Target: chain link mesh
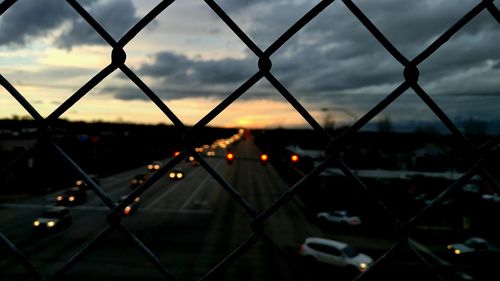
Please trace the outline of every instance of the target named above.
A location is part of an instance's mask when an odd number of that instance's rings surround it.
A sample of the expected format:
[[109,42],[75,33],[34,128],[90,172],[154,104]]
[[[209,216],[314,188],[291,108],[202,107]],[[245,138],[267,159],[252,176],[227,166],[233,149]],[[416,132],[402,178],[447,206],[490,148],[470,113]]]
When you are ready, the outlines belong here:
[[[49,143],[57,154],[88,183],[91,189],[109,209],[107,218],[108,226],[50,277],[44,276],[4,234],[0,233],[0,240],[15,256],[22,265],[38,280],[52,280],[60,277],[94,249],[98,242],[104,239],[114,232],[119,232],[141,251],[164,276],[166,280],[177,280],[175,276],[149,248],[126,227],[121,223],[120,214],[134,199],[143,193],[188,155],[195,155],[196,159],[201,165],[243,209],[252,219],[250,226],[253,232],[249,238],[205,274],[200,280],[206,280],[225,268],[230,267],[232,262],[240,257],[259,241],[263,242],[289,265],[290,269],[299,279],[308,280],[304,272],[265,232],[264,223],[313,179],[334,162],[344,174],[368,193],[373,192],[361,180],[334,152],[338,148],[389,105],[411,88],[415,93],[451,132],[460,143],[466,157],[474,165],[460,179],[445,189],[428,205],[410,219],[402,222],[392,216],[383,202],[373,199],[392,221],[398,242],[376,261],[372,267],[355,278],[362,281],[375,268],[400,247],[406,247],[412,250],[424,265],[430,267],[417,251],[410,235],[416,224],[424,215],[432,211],[435,206],[447,198],[453,191],[467,183],[478,172],[500,192],[499,185],[482,165],[482,160],[487,151],[499,143],[499,137],[494,138],[491,142],[477,148],[471,144],[439,106],[418,83],[419,73],[418,66],[428,58],[442,46],[456,33],[480,13],[486,10],[500,24],[500,12],[491,0],[481,1],[414,58],[408,59],[397,49],[359,8],[352,0],[341,1],[359,21],[402,67],[404,80],[396,88],[340,135],[335,137],[331,136],[277,78],[272,74],[272,62],[270,57],[300,30],[332,4],[334,0],[323,0],[307,12],[265,50],[260,49],[214,0],[205,0],[205,2],[249,49],[258,59],[257,71],[193,126],[188,128],[158,96],[149,86],[127,66],[124,47],[175,0],[162,1],[117,41],[75,0],[66,1],[112,48],[110,63],[65,101],[47,117],[43,118],[37,111],[9,81],[0,75],[0,83],[34,119],[42,133],[40,138]],[[50,125],[114,71],[121,71],[162,111],[167,119],[184,132],[184,150],[170,161],[144,183],[128,195],[126,199],[119,203],[114,201],[51,138]],[[242,96],[260,80],[267,80],[323,138],[327,140],[329,155],[325,160],[283,194],[270,206],[260,213],[221,175],[195,151],[192,140],[196,138],[201,129]],[[32,153],[34,147],[9,164],[1,173],[4,174]],[[17,0],[5,0],[0,5],[0,16],[14,4]],[[432,271],[441,279],[438,272]]]

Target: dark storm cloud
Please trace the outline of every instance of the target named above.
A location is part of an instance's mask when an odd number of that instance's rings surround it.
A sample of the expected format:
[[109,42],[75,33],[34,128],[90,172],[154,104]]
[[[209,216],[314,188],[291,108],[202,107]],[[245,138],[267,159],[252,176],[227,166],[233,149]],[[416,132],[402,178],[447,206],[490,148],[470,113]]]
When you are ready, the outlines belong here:
[[[365,112],[398,86],[403,80],[403,66],[389,54],[348,9],[340,1],[336,1],[289,41],[271,57],[273,62],[272,73],[300,100],[319,106],[337,104],[355,111]],[[442,106],[449,109],[450,115],[473,114],[478,107],[469,102],[453,106],[453,95],[470,97],[477,100],[476,94],[493,98],[498,96],[500,85],[500,52],[498,52],[500,35],[499,25],[487,11],[483,11],[419,66],[421,86],[433,96],[444,95],[439,101]],[[405,56],[410,60],[414,58],[478,3],[474,1],[409,1],[384,0],[380,1],[355,1],[359,7],[396,47]],[[226,96],[257,70],[257,63],[254,55],[247,50],[248,56],[243,59],[228,59],[204,61],[190,59],[184,56],[166,52],[156,55],[153,63],[141,67],[138,71],[141,75],[157,78],[159,88],[164,90],[159,94],[169,98],[193,96]],[[218,1],[262,50],[266,48],[299,18],[315,4],[310,1],[227,1]],[[415,114],[427,110],[423,103],[416,101],[410,111],[403,98],[398,113]],[[276,92],[267,82],[250,90],[258,92],[258,97],[276,98]],[[491,118],[499,118],[489,102],[484,108]],[[252,98],[246,94],[242,98]]]
[[26,44],[29,38],[47,35],[50,31],[57,28],[65,21],[71,18],[73,14],[70,7],[64,1],[56,0],[47,0],[43,1],[20,1],[13,5],[0,19],[0,45],[16,44],[21,45]]
[[[136,9],[130,0],[115,0],[109,2],[97,3],[89,6],[88,10],[93,17],[104,27],[107,32],[117,40],[130,28],[141,19],[135,15]],[[73,21],[72,27],[58,38],[58,44],[65,48],[70,48],[75,45],[98,44],[104,43],[104,39],[90,27],[88,23],[78,16],[77,19]]]
[[183,55],[166,52],[156,54],[153,64],[144,65],[139,69],[139,73],[149,76],[159,78],[166,83],[182,84],[186,85],[197,86],[204,85],[211,86],[241,83],[257,71],[256,66],[256,59],[249,58],[245,59],[235,59],[229,58],[217,60],[192,60]]
[[[381,46],[346,8],[339,4],[329,8],[293,39],[284,46],[279,52],[274,60],[276,74],[283,77],[291,86],[308,90],[342,90],[375,85],[391,84],[401,80],[403,67]],[[379,28],[407,58],[411,59],[425,49],[433,39],[440,35],[467,11],[462,5],[441,5],[444,1],[412,1],[404,2],[405,6],[395,5],[396,1],[368,1],[361,7]],[[421,65],[427,83],[444,76],[463,72],[480,65],[489,60],[496,61],[500,60],[500,52],[496,51],[500,34],[497,23],[488,13],[484,13],[475,19],[425,62]],[[257,38],[262,37],[262,41],[267,41],[270,36],[279,32],[272,30],[272,24],[266,29],[251,31]],[[302,83],[300,77],[292,73],[293,69],[309,75],[309,83]],[[295,60],[292,67],[287,67],[286,57]]]
[[[287,42],[271,58],[273,63],[272,72],[299,100],[321,105],[337,103],[354,108],[368,109],[403,81],[403,66],[388,53],[341,1],[336,1]],[[499,47],[500,31],[499,24],[487,11],[483,11],[419,66],[420,74],[419,83],[432,95],[451,96],[455,94],[462,96],[471,96],[477,93],[491,97],[500,91],[500,56]],[[152,62],[133,69],[142,77],[153,78],[151,86],[160,97],[170,99],[194,97],[225,97],[257,71],[257,58],[248,50],[245,58],[197,59],[166,51],[154,54]],[[410,60],[414,58],[480,1],[453,0],[401,1],[396,0],[354,1],[386,37]],[[106,43],[63,1],[52,0],[48,1],[19,1],[0,18],[0,44],[24,44],[29,38],[43,36],[67,22],[69,27],[55,42],[60,46],[68,49],[77,44],[102,44]],[[267,47],[319,1],[283,0],[275,1],[217,0],[220,5],[263,50]],[[130,0],[82,2],[91,14],[117,39],[138,20],[135,14],[135,9]],[[107,87],[103,93],[110,93],[120,99],[147,99],[134,87]],[[242,98],[263,97],[274,98],[278,93],[266,83],[261,83],[251,89],[251,94],[245,94]],[[207,22],[208,29],[215,38],[221,31]],[[30,16],[41,11],[47,12],[37,17]],[[221,20],[214,14],[214,22]]]
[[[273,73],[287,86],[300,93],[328,91],[332,93],[376,86],[381,87],[386,86],[388,92],[403,79],[403,68],[373,37],[342,3],[335,2],[289,41],[273,57]],[[360,2],[359,6],[395,46],[410,60],[421,52],[434,40],[465,14],[475,4],[468,1],[459,1],[460,6],[454,1],[407,1],[385,0]],[[500,60],[497,43],[500,36],[498,25],[488,12],[483,12],[426,61],[420,65],[422,84],[431,84],[468,71],[483,66],[488,61],[493,62],[489,68],[496,66]],[[154,64],[143,66],[139,71],[145,75],[158,78],[164,82],[203,86],[212,84],[233,86],[236,81],[243,80],[257,69],[253,54],[242,60],[230,59],[207,61],[195,61],[180,55],[161,53],[156,56]],[[297,19],[312,7],[313,3],[306,1],[221,1],[221,7],[235,14],[234,19],[248,28],[246,30],[259,46],[268,46],[293,23],[293,19]],[[264,12],[249,16],[247,12],[258,8]],[[446,87],[442,86],[439,92],[446,92]],[[489,91],[484,86],[480,91]],[[455,90],[452,85],[449,90]]]
[[[66,24],[70,27],[60,37],[56,38],[56,44],[61,47],[70,48],[76,45],[97,44],[104,44],[104,41],[64,0],[48,0],[38,1],[19,1],[8,10],[0,19],[0,45],[24,45],[28,43],[30,39],[43,37]],[[89,12],[110,34],[116,38],[120,36],[139,19],[135,14],[135,8],[130,0],[117,0],[107,1],[87,0],[80,2]]]

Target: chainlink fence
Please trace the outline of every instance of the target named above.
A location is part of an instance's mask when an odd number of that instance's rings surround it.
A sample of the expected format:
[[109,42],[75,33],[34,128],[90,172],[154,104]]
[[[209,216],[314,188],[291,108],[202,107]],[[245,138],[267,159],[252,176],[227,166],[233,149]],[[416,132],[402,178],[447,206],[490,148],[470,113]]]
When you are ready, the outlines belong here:
[[[418,259],[433,272],[438,279],[443,280],[439,272],[433,269],[419,253],[413,241],[409,236],[419,220],[453,192],[468,182],[474,174],[480,174],[500,193],[500,186],[482,164],[489,151],[500,142],[499,136],[479,147],[474,147],[439,106],[419,84],[419,65],[428,58],[481,12],[487,12],[500,24],[500,13],[493,0],[478,1],[476,5],[414,58],[408,59],[394,46],[352,0],[340,0],[360,22],[378,41],[396,61],[401,64],[404,79],[396,88],[340,135],[335,137],[329,134],[273,74],[271,56],[308,23],[332,4],[334,0],[323,0],[307,12],[265,50],[258,47],[214,0],[205,0],[208,7],[214,11],[252,52],[259,59],[256,72],[193,126],[188,128],[182,122],[160,98],[127,66],[124,48],[136,35],[172,4],[174,0],[163,1],[156,6],[123,36],[117,41],[75,0],[66,1],[112,48],[111,63],[86,83],[47,117],[43,118],[37,111],[4,77],[0,75],[0,83],[37,122],[40,133],[40,139],[52,146],[59,156],[87,182],[92,190],[105,204],[109,209],[107,217],[108,226],[97,237],[78,252],[50,277],[44,276],[4,234],[0,233],[0,239],[35,279],[42,280],[51,280],[59,278],[75,265],[87,254],[94,249],[96,244],[116,231],[128,238],[156,267],[165,276],[165,280],[177,280],[175,276],[149,248],[126,227],[121,222],[121,214],[124,208],[189,155],[194,155],[201,165],[245,211],[253,220],[250,225],[252,236],[210,270],[199,280],[206,280],[228,267],[260,240],[289,265],[291,272],[301,280],[309,280],[306,273],[266,233],[263,224],[312,180],[334,162],[345,175],[369,193],[374,191],[369,189],[335,152],[343,144],[347,143],[352,136],[407,90],[412,89],[416,94],[450,131],[461,145],[461,150],[473,166],[460,179],[448,187],[428,205],[407,221],[399,221],[387,212],[395,227],[395,234],[400,240],[375,262],[373,267],[357,276],[355,280],[365,280],[372,270],[381,264],[398,248],[405,247],[413,251]],[[51,138],[50,126],[55,121],[104,79],[115,71],[121,71],[156,105],[175,126],[184,132],[183,151],[171,160],[143,184],[129,194],[125,200],[119,203],[113,201],[108,194],[103,191]],[[283,194],[270,206],[260,213],[200,155],[194,151],[194,142],[201,129],[239,98],[261,79],[267,80],[328,143],[328,158],[320,164]],[[1,173],[5,174],[33,152],[34,147],[8,165]],[[18,1],[6,0],[0,3],[0,16]],[[378,206],[384,210],[388,209],[379,201]]]

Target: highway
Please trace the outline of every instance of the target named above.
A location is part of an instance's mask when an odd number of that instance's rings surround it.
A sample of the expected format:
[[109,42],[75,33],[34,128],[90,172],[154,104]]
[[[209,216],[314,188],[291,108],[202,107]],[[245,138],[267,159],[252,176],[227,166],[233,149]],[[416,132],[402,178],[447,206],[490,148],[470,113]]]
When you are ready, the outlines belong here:
[[[150,187],[141,197],[138,212],[122,219],[122,223],[149,248],[178,280],[199,280],[216,265],[253,235],[250,226],[251,218],[208,173],[202,166],[194,166],[186,160],[179,164],[185,172],[185,178],[172,181],[166,176]],[[34,234],[32,223],[43,210],[54,205],[56,197],[61,191],[30,199],[0,204],[0,231],[15,244],[44,276],[50,277],[76,253],[108,227],[106,217],[110,209],[89,189],[87,201],[82,205],[71,207],[72,225],[59,231],[40,236]],[[338,271],[307,265],[298,256],[299,247],[305,238],[312,236],[324,237],[343,241],[368,254],[375,260],[396,242],[381,238],[322,228],[306,217],[304,207],[296,196],[266,221],[264,225],[264,232],[295,261],[299,262],[313,280],[330,280],[331,275],[335,275],[337,280],[351,280],[353,276],[344,278]],[[122,233],[115,231],[99,243],[63,276],[67,280],[167,280],[152,262]],[[250,137],[237,142],[232,148],[236,157],[232,164],[228,164],[224,157],[226,150],[218,147],[216,157],[206,157],[207,162],[227,180],[259,213],[266,209],[290,187],[279,175],[271,164],[262,165],[258,160],[260,152]],[[287,264],[262,241],[257,241],[251,249],[234,261],[211,280],[296,280]],[[100,187],[115,201],[131,192],[130,181],[135,175],[148,172],[145,166],[100,179]],[[34,280],[4,246],[0,246],[0,280]],[[406,270],[408,265],[419,272],[424,272],[412,262],[397,260],[404,263],[403,274],[408,275]],[[401,280],[399,276],[385,280]],[[418,280],[422,278],[417,274],[414,279],[404,280]],[[160,162],[164,165],[167,159]]]
[[[200,166],[193,166],[187,162],[180,163],[187,175],[183,180],[173,181],[165,177],[149,188],[141,197],[138,212],[123,219],[122,223],[134,233],[144,244],[150,248],[179,280],[198,280],[227,255],[250,237],[252,232],[249,226],[251,219],[244,211],[212,177]],[[32,230],[32,222],[46,207],[54,205],[57,193],[13,203],[0,204],[0,231],[15,244],[44,276],[50,276],[79,250],[107,227],[106,216],[109,210],[90,189],[87,202],[79,206],[71,207],[73,221],[71,226],[58,232],[36,237]],[[164,280],[163,276],[141,251],[119,232],[115,231],[87,255],[66,274],[69,280],[108,280],[118,278],[122,280]],[[230,166],[224,159],[225,150],[217,149],[218,157],[204,158],[260,212],[269,206],[289,187],[278,175],[271,165],[261,165],[259,161],[239,160],[237,158],[258,158],[260,153],[251,139],[241,141],[233,148],[237,159]],[[287,265],[260,240],[253,248],[236,261],[217,278],[220,280],[292,280]],[[295,254],[305,237],[322,235],[322,231],[305,219],[300,202],[294,199],[277,212],[265,225],[265,232],[284,250]],[[131,192],[129,182],[134,175],[146,172],[146,167],[139,168],[101,179],[100,186],[114,201]],[[29,280],[29,276],[23,267],[4,248],[0,248],[0,280]]]

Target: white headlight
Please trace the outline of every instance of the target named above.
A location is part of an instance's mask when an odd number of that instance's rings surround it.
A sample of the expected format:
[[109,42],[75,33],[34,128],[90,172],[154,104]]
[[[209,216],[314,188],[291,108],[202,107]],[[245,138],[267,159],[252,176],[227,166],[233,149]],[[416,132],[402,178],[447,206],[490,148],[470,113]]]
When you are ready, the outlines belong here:
[[175,179],[176,174],[174,172],[170,172],[169,174],[169,178],[173,179],[174,177]]
[[182,173],[177,173],[177,175],[176,175],[178,179],[180,179],[184,176],[183,175]]
[[360,262],[359,267],[361,271],[365,271],[368,267],[369,266],[365,263],[361,263]]
[[40,224],[41,223],[37,220],[33,222],[33,225],[36,227],[38,227]]
[[51,227],[55,226],[55,222],[54,221],[50,221],[47,223],[47,227],[51,228]]

